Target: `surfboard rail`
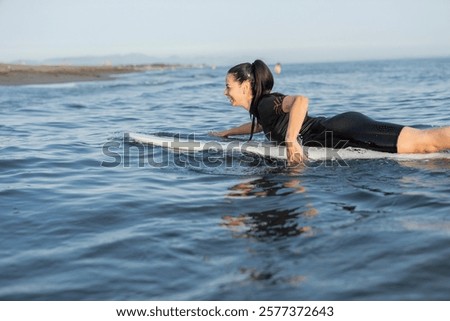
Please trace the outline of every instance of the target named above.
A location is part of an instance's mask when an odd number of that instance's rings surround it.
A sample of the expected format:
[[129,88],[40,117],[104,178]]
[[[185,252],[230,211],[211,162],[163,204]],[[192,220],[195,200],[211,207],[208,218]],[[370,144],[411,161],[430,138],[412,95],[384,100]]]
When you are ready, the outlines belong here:
[[[126,134],[129,140],[138,143],[149,144],[172,150],[186,152],[215,151],[219,150],[231,153],[234,151],[238,151],[242,153],[249,153],[269,158],[280,160],[286,160],[286,147],[273,144],[269,142],[258,141],[226,140],[222,141],[212,140],[208,141],[189,138],[182,138],[178,136],[174,136],[153,134],[143,134],[130,132]],[[409,160],[446,159],[450,159],[450,153],[446,152],[423,154],[400,154],[375,151],[359,148],[352,148],[338,149],[315,147],[303,147],[309,161],[366,159],[382,159]]]

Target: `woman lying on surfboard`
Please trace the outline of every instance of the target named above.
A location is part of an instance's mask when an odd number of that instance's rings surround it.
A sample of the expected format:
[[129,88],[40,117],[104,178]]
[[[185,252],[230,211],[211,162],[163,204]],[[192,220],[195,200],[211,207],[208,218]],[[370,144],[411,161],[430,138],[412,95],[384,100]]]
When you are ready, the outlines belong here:
[[391,153],[430,153],[450,149],[450,127],[446,127],[422,130],[390,123],[376,121],[358,112],[347,112],[329,118],[309,116],[307,112],[308,106],[308,98],[301,96],[290,96],[271,92],[274,84],[274,78],[268,66],[262,60],[257,60],[253,63],[242,63],[231,68],[226,77],[226,86],[224,94],[228,97],[232,106],[240,106],[249,111],[253,121],[234,128],[210,134],[222,137],[249,134],[251,140],[253,133],[263,131],[268,139],[287,146],[287,159],[290,164],[300,163],[304,158],[302,146],[313,146],[337,148],[356,147]]

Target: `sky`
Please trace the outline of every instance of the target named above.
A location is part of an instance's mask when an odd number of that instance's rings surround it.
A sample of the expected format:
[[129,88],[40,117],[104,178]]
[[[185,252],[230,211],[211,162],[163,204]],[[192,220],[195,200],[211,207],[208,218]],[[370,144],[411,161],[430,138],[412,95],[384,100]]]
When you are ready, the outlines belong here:
[[307,62],[450,56],[450,0],[229,0],[20,0],[0,0],[0,63],[21,60],[42,60],[51,58],[138,53],[160,58],[178,56],[182,63],[200,57],[207,63],[231,63],[243,58],[247,61],[260,58],[275,62]]

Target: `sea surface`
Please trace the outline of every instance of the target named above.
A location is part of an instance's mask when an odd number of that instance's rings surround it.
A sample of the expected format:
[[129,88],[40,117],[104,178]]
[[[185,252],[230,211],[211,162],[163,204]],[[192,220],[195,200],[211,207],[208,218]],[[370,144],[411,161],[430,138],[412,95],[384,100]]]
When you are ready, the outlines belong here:
[[[248,122],[250,117],[244,109],[231,107],[223,92],[227,67],[186,68],[121,75],[113,80],[50,85],[0,86],[0,300],[450,300],[450,159],[402,161],[379,159],[310,163],[300,168],[289,168],[283,162],[260,159],[238,152],[179,153],[128,141],[127,132],[188,136],[195,133],[197,139],[216,141],[207,133]],[[282,73],[275,76],[275,91],[309,96],[311,116],[328,116],[347,111],[359,111],[376,119],[422,128],[450,125],[450,58],[336,63],[283,65]]]

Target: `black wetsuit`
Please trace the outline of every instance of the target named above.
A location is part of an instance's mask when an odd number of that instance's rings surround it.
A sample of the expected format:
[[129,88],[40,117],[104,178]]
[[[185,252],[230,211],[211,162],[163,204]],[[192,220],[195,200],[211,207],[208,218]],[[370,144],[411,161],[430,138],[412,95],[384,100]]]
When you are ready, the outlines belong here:
[[[306,116],[300,131],[299,136],[303,145],[308,146],[315,146],[336,148],[359,147],[379,151],[397,153],[397,142],[400,132],[404,126],[390,123],[376,121],[358,112],[346,112],[329,118],[321,117],[314,117]],[[282,101],[287,96],[277,93],[263,96],[257,107],[257,116],[258,122],[262,127],[267,138],[278,143],[284,143],[288,125],[289,117],[289,113],[285,113],[282,109]]]

